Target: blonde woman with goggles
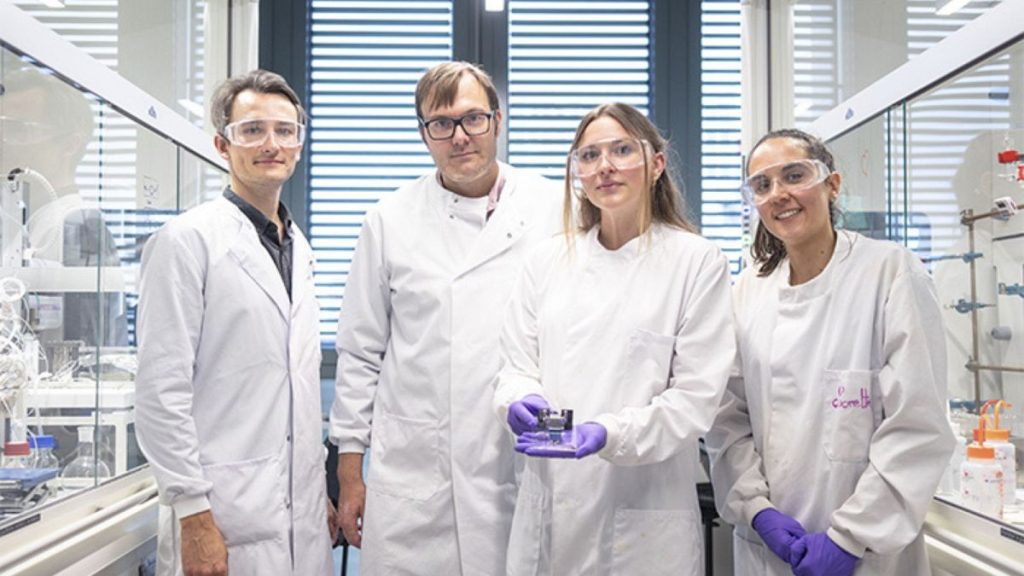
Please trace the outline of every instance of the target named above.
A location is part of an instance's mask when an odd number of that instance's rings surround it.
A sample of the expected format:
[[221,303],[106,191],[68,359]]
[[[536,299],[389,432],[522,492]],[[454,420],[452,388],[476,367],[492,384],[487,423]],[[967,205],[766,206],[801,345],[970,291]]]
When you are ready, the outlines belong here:
[[819,140],[799,130],[781,130],[762,137],[750,154],[742,190],[745,200],[755,206],[760,219],[752,252],[755,264],[744,271],[733,288],[739,360],[714,426],[706,438],[717,505],[722,517],[734,525],[734,562],[737,575],[930,575],[921,527],[929,503],[953,449],[953,437],[945,418],[945,352],[940,312],[933,284],[918,258],[903,247],[834,228],[841,181],[830,152]]
[[[567,161],[563,235],[540,245],[528,262],[513,294],[502,334],[502,366],[495,395],[496,410],[516,436],[516,450],[528,456],[518,495],[509,543],[507,573],[511,575],[560,574],[634,574],[697,575],[703,572],[700,514],[696,497],[698,439],[710,427],[734,358],[728,266],[721,250],[695,233],[681,211],[679,192],[667,171],[666,143],[648,119],[628,104],[605,104],[589,112],[580,123]],[[549,434],[538,432],[538,416],[543,408],[574,409],[574,439],[570,447],[549,444]]]

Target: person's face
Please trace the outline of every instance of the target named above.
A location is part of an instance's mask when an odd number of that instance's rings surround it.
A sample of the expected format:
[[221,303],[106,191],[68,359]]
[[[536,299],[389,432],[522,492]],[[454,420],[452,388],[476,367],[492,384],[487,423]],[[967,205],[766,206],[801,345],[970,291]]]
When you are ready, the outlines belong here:
[[[302,145],[287,147],[280,146],[275,138],[268,136],[260,145],[249,147],[233,144],[219,134],[215,138],[215,144],[219,152],[229,163],[232,180],[248,190],[278,189],[292,175],[302,150]],[[242,121],[261,119],[299,122],[298,111],[288,98],[280,94],[268,94],[246,90],[236,95],[232,108],[229,124]]]
[[[840,174],[833,173],[822,181],[803,189],[786,189],[773,180],[770,185],[771,189],[757,208],[761,220],[770,232],[788,246],[798,246],[809,242],[831,238],[830,203],[838,197]],[[755,151],[748,164],[748,173],[753,174],[765,169],[808,157],[802,141],[790,138],[773,138],[762,143]]]
[[657,180],[665,168],[664,154],[660,152],[651,155],[649,147],[642,151],[647,161],[639,163],[616,161],[616,156],[621,148],[637,141],[617,120],[608,116],[601,116],[590,123],[583,133],[576,147],[577,151],[591,150],[596,162],[587,175],[579,176],[579,181],[588,200],[601,211],[602,215],[614,216],[618,220],[638,217],[644,201],[651,193],[649,184]]
[[[446,185],[458,188],[470,186],[494,174],[496,167],[497,140],[500,133],[501,113],[495,109],[488,131],[475,136],[467,135],[462,126],[457,126],[451,139],[433,140],[420,126],[420,133]],[[434,103],[429,99],[424,103],[422,113],[424,122],[442,118],[460,118],[472,112],[492,112],[485,90],[471,74],[464,74],[461,78],[456,96],[452,104],[446,107],[434,107]]]
[[58,123],[57,118],[66,118],[69,113],[63,110],[54,110],[52,102],[63,102],[57,98],[52,98],[42,87],[33,87],[26,90],[9,91],[0,98],[0,168],[5,175],[10,169],[29,167],[51,179],[56,177],[58,171],[72,171],[83,153],[88,134],[77,134],[73,132],[75,125]]

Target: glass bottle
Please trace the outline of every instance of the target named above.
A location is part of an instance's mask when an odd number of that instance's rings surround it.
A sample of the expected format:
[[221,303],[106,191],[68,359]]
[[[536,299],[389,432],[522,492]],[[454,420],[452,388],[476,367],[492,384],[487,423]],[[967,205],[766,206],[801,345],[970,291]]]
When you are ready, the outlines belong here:
[[56,446],[55,439],[50,435],[37,435],[29,438],[29,444],[33,451],[32,462],[32,467],[39,469],[47,469],[60,468],[59,460],[53,452]]
[[68,488],[82,488],[94,486],[96,480],[112,476],[109,467],[104,462],[96,457],[94,438],[94,428],[90,426],[80,426],[78,430],[78,440],[77,457],[65,467],[61,475],[64,480],[64,486]]
[[7,468],[30,468],[30,448],[28,442],[7,442],[4,446],[4,454],[2,467]]

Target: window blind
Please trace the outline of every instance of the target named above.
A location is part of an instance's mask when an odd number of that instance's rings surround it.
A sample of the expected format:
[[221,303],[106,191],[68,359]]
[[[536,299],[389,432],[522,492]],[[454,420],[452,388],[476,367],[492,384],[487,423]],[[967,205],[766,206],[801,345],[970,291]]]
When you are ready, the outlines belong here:
[[736,0],[706,0],[701,3],[701,193],[701,225],[703,235],[717,243],[730,260],[732,272],[738,272],[744,241],[744,208],[739,192],[742,173],[740,141],[741,122],[740,65],[740,2]]
[[414,106],[414,90],[417,82],[425,70],[452,57],[452,2],[429,0],[334,1],[310,0],[310,132],[307,144],[309,168],[309,237],[318,264],[315,281],[321,309],[320,330],[323,346],[333,347],[344,290],[360,227],[367,210],[385,195],[429,170],[433,165],[427,149],[419,138]]
[[647,115],[650,99],[650,2],[585,0],[579,1],[513,1],[509,2],[508,157],[511,165],[535,170],[547,176],[561,181],[564,177],[566,156],[580,118],[597,104],[615,101],[631,104]]

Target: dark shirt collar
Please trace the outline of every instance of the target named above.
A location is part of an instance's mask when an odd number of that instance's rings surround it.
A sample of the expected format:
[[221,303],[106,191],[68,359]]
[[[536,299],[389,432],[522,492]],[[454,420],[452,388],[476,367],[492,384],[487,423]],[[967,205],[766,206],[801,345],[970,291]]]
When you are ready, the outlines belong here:
[[[259,234],[272,238],[277,244],[281,244],[275,223],[259,210],[237,194],[228,185],[224,192],[224,197],[237,206],[255,227]],[[278,208],[278,215],[283,224],[284,230],[281,236],[285,242],[291,240],[290,228],[292,224],[290,213],[285,205],[279,201]]]

